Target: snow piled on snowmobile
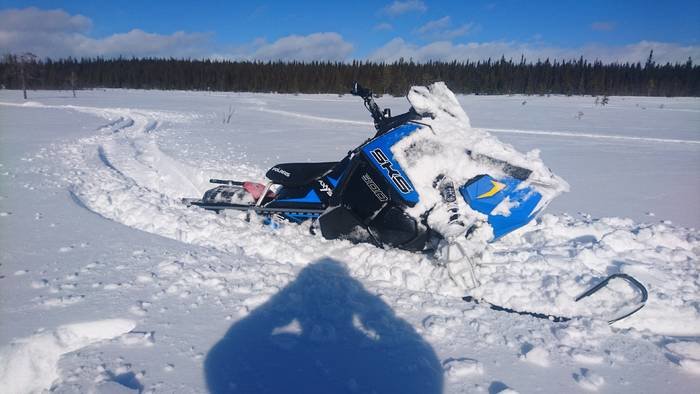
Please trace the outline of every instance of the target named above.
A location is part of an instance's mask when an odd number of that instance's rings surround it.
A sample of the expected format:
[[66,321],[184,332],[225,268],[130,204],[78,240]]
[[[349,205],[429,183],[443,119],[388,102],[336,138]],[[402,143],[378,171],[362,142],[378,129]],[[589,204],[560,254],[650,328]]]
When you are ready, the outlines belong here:
[[[502,142],[484,130],[471,127],[469,118],[453,94],[443,82],[437,82],[427,87],[415,86],[409,92],[408,99],[415,111],[424,117],[419,123],[426,125],[394,145],[392,151],[420,193],[420,202],[407,211],[416,217],[441,204],[442,198],[438,189],[434,187],[435,179],[440,176],[448,176],[458,185],[463,185],[477,176],[487,174],[496,178],[506,176],[504,165],[517,166],[531,171],[529,177],[517,187],[524,188],[530,185],[535,185],[537,191],[543,196],[534,212],[540,212],[558,195],[569,190],[569,184],[554,173],[542,162],[536,149],[523,155],[510,145]],[[435,209],[430,214],[429,225],[440,233],[449,233],[448,229],[443,228],[447,223],[445,210]],[[472,209],[463,199],[458,199],[460,210],[466,217],[475,220],[485,221],[487,216]],[[512,205],[506,198],[494,211],[506,217]],[[492,236],[487,232],[482,241],[490,240]]]

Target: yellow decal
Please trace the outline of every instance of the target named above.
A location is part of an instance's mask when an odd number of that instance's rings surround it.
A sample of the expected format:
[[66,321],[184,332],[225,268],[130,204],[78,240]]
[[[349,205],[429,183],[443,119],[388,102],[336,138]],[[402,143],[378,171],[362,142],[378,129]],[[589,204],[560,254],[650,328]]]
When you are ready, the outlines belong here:
[[492,180],[491,181],[491,182],[493,186],[488,192],[482,194],[477,197],[479,199],[484,198],[491,197],[498,193],[499,191],[503,190],[506,186],[505,184]]

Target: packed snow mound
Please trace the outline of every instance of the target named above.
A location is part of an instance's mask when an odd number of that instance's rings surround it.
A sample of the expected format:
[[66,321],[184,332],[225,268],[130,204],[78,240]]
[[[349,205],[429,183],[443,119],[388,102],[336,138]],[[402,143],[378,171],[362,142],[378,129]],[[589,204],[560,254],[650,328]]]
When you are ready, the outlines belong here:
[[414,86],[409,90],[408,99],[414,109],[418,114],[435,118],[439,117],[442,118],[449,117],[453,123],[458,123],[461,127],[471,128],[470,119],[464,111],[454,95],[447,87],[444,82],[437,82],[427,87],[423,86]]
[[135,322],[125,319],[109,319],[97,321],[77,323],[60,326],[52,331],[44,331],[26,338],[18,339],[0,350],[0,392],[7,393],[35,393],[50,389],[52,383],[60,377],[57,364],[60,357],[64,354],[72,352],[97,342],[117,337],[132,330],[135,326]]

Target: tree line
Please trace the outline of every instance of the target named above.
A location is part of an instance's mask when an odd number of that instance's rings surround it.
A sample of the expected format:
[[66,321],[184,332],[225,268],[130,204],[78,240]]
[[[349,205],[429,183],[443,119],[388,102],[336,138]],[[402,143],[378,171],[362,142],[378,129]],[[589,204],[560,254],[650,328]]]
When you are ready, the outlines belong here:
[[0,62],[0,86],[9,89],[21,89],[23,84],[29,89],[114,88],[301,93],[346,93],[352,81],[357,80],[378,94],[405,95],[411,85],[423,85],[436,81],[445,81],[454,92],[468,94],[554,94],[579,95],[700,96],[700,68],[689,58],[685,63],[657,64],[651,52],[645,63],[605,63],[583,59],[528,62],[523,56],[519,61],[505,59],[480,61],[431,61],[420,63],[401,59],[392,63],[365,61],[340,62],[252,61],[207,60],[166,58],[87,58],[41,59],[29,54],[4,56]]

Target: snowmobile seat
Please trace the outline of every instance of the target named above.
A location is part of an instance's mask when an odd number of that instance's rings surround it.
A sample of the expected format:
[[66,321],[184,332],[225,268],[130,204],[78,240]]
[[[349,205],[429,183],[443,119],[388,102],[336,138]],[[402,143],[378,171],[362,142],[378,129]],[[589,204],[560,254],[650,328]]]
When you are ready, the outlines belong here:
[[316,179],[322,176],[331,170],[339,163],[337,162],[321,162],[317,163],[286,163],[275,165],[265,174],[267,178],[274,183],[287,187],[297,187],[307,185]]

